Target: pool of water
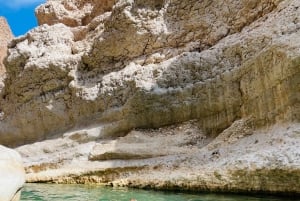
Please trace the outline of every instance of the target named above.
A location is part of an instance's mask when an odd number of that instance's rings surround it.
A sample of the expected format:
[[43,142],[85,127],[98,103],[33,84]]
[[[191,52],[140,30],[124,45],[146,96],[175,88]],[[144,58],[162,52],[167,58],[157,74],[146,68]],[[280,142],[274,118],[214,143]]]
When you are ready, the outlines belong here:
[[96,186],[76,185],[65,185],[43,184],[27,184],[22,192],[21,201],[129,201],[133,198],[139,201],[284,201],[290,201],[295,199],[268,197],[256,197],[248,196],[228,195],[206,194],[199,194],[177,193],[172,192],[150,191],[133,189],[123,188],[113,188]]

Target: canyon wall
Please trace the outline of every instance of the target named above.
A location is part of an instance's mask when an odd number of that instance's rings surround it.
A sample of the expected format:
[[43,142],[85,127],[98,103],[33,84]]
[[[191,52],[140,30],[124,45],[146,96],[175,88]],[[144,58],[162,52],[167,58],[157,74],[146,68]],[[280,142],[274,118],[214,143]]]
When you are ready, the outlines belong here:
[[[168,188],[184,187],[189,188],[212,189],[229,190],[284,192],[299,192],[299,188],[291,188],[293,181],[288,181],[287,173],[293,170],[298,179],[297,158],[298,151],[291,151],[288,145],[295,147],[299,146],[297,135],[289,134],[297,132],[299,119],[300,49],[299,36],[300,2],[293,0],[189,1],[183,0],[121,0],[82,1],[49,0],[35,10],[40,26],[10,42],[6,60],[7,76],[0,100],[2,115],[0,123],[0,140],[2,144],[13,146],[36,143],[17,148],[26,160],[29,181],[76,182],[117,182],[125,185]],[[260,170],[272,182],[266,187],[261,185],[265,177],[254,177],[253,186],[242,185],[240,179],[250,175],[248,164],[255,175]],[[277,143],[275,134],[285,144],[272,159],[260,147],[272,148],[271,144]],[[156,171],[155,167],[164,172],[168,171],[170,163],[176,173],[154,180],[145,176]],[[252,158],[242,158],[248,153],[236,151],[251,141]],[[206,177],[199,173],[186,179],[182,174],[187,166],[190,172],[205,169]],[[278,187],[272,179],[275,173],[286,176],[279,177],[286,185]],[[274,163],[285,158],[296,158],[293,163]],[[241,162],[238,169],[234,169],[238,156]],[[282,132],[266,130],[278,126]],[[129,174],[133,176],[124,182],[124,176]],[[74,167],[81,161],[86,161],[79,167]],[[197,160],[200,165],[192,169]],[[211,161],[202,166],[208,157]],[[271,171],[268,164],[275,164]],[[230,161],[224,164],[224,156]],[[204,154],[195,157],[199,151]],[[176,160],[171,157],[177,155]]]
[[[94,8],[99,9],[98,4],[87,1],[49,1],[37,9],[37,16],[41,24],[47,22],[24,36],[16,39],[10,44],[9,55],[6,61],[8,75],[1,102],[4,118],[0,123],[1,127],[0,136],[4,144],[22,144],[47,138],[74,128],[98,124],[103,126],[101,136],[121,136],[134,128],[154,128],[199,118],[202,127],[209,133],[215,135],[232,124],[234,120],[252,115],[264,125],[277,119],[290,120],[296,117],[286,108],[294,104],[295,99],[291,98],[292,89],[281,92],[280,88],[289,88],[287,83],[278,83],[297,73],[296,64],[287,66],[292,69],[285,74],[272,74],[284,68],[280,62],[287,56],[276,49],[276,39],[281,37],[275,33],[276,27],[264,33],[265,26],[273,25],[273,19],[285,25],[285,21],[275,12],[268,21],[258,20],[276,8],[280,1],[235,1],[217,2],[154,1],[148,2],[130,1],[106,2],[104,8],[94,14]],[[252,30],[241,30],[257,20],[258,26]],[[84,26],[78,22],[96,15]],[[68,19],[73,15],[77,26],[70,24]],[[272,62],[265,60],[260,61],[259,56],[272,58]],[[260,67],[265,65],[269,65],[267,73]],[[275,102],[276,97],[280,97],[280,102]],[[259,89],[252,94],[253,87]],[[295,58],[287,58],[291,63]],[[66,10],[65,13],[54,9]],[[279,90],[271,89],[278,86]],[[271,103],[269,107],[263,106]]]
[[4,85],[3,84],[4,75],[6,70],[5,71],[5,67],[3,63],[3,59],[6,57],[7,51],[7,46],[10,40],[11,41],[13,39],[13,35],[8,24],[7,23],[6,19],[2,17],[0,17],[0,29],[1,27],[0,36],[0,89],[2,89]]

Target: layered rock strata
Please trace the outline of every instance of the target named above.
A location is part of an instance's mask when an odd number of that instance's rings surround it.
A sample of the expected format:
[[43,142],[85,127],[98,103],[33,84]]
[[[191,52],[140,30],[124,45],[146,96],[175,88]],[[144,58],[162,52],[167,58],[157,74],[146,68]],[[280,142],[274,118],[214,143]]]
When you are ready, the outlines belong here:
[[[221,12],[213,18],[209,13],[222,8],[226,5],[217,1],[213,4],[195,3],[184,12],[185,5],[191,2],[144,2],[118,1],[111,11],[98,16],[87,25],[73,28],[58,23],[52,26],[43,25],[12,42],[9,50],[10,54],[7,59],[8,77],[3,95],[3,110],[7,117],[1,123],[3,130],[7,134],[4,143],[12,143],[15,136],[20,136],[19,144],[37,140],[78,127],[94,124],[103,124],[102,136],[121,135],[135,128],[153,128],[200,118],[204,129],[212,133],[216,133],[229,126],[235,119],[251,115],[247,113],[246,93],[244,101],[242,95],[248,86],[242,87],[242,80],[248,78],[238,75],[251,70],[250,66],[239,68],[251,58],[270,41],[266,38],[264,43],[256,43],[244,42],[264,38],[261,34],[254,31],[237,35],[232,35],[256,19],[252,13],[266,14],[275,8],[278,2],[261,1],[248,5],[248,1],[234,2],[227,2],[228,11]],[[251,10],[251,14],[235,18],[240,10]],[[222,29],[227,29],[226,34],[215,37]],[[30,79],[19,79],[19,75],[32,77]],[[216,43],[230,33],[223,42]],[[39,8],[46,11],[48,6]],[[206,23],[210,30],[203,28]],[[226,14],[233,16],[224,18]],[[188,27],[188,22],[194,24]],[[244,104],[246,109],[240,109]],[[265,118],[265,113],[259,118]],[[263,80],[260,76],[257,81]],[[244,23],[239,21],[244,18]],[[246,43],[243,48],[242,43]]]
[[299,194],[299,182],[300,177],[299,164],[299,124],[287,124],[253,131],[249,125],[249,121],[239,120],[223,132],[215,139],[208,138],[204,135],[199,135],[199,131],[191,122],[158,130],[144,131],[139,130],[130,132],[127,136],[119,139],[85,143],[79,139],[79,132],[67,135],[61,138],[23,146],[17,149],[25,159],[28,182],[42,182],[80,184],[89,184],[94,183],[115,186],[127,186],[132,187],[171,190],[214,191],[218,192],[261,193],[293,195]]
[[[280,192],[299,193],[299,186],[295,184],[299,174],[298,148],[299,94],[299,50],[300,2],[293,0],[197,1],[161,0],[77,1],[51,0],[37,8],[37,16],[41,25],[27,34],[10,42],[9,54],[5,62],[8,75],[2,95],[1,103],[3,118],[0,122],[0,139],[2,143],[14,146],[34,142],[18,149],[25,158],[29,181],[71,182],[86,183],[90,182],[159,188],[175,188],[207,190]],[[158,177],[146,177],[156,172]],[[289,179],[289,175],[293,175],[295,179]],[[275,138],[282,139],[278,144]],[[34,150],[40,150],[36,155]]]

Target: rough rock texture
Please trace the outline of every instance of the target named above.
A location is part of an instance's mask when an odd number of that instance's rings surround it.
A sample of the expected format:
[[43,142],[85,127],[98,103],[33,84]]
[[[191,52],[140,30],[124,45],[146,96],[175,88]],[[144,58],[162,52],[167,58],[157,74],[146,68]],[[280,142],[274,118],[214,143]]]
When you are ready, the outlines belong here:
[[[25,158],[29,181],[78,182],[86,183],[93,182],[116,183],[127,185],[158,188],[175,188],[229,191],[255,191],[299,193],[299,154],[296,150],[299,145],[298,136],[290,133],[298,133],[299,112],[300,56],[299,30],[300,24],[300,2],[296,0],[242,0],[210,1],[162,0],[76,1],[50,0],[36,10],[40,26],[10,43],[9,54],[5,62],[8,74],[0,102],[2,113],[0,124],[0,142],[13,146],[34,142],[18,149]],[[275,138],[282,138],[283,144],[270,145],[276,142]],[[279,128],[277,133],[267,127]],[[255,137],[258,143],[251,143]],[[147,176],[156,173],[157,177]]]
[[68,26],[74,27],[79,26],[84,26],[90,23],[92,19],[106,12],[111,11],[114,4],[115,4],[115,0],[100,0],[102,1],[94,0],[51,0],[43,5],[36,9],[36,13],[38,20],[39,24],[45,24],[52,25],[58,23],[62,23]]
[[[136,131],[130,132],[128,136],[112,141],[107,141],[96,144],[94,142],[84,143],[77,140],[71,140],[65,137],[24,146],[17,149],[25,158],[27,177],[28,182],[80,183],[82,184],[103,183],[114,186],[128,186],[132,187],[179,190],[237,192],[257,192],[291,194],[299,193],[299,183],[300,175],[299,166],[300,144],[299,124],[288,124],[255,131],[250,128],[247,121],[239,120],[223,132],[215,140],[203,137],[192,141],[182,140],[182,144],[172,142],[179,132],[187,134],[180,134],[187,139],[198,134],[197,130],[193,128],[189,123],[151,132],[147,131],[143,134]],[[166,131],[163,137],[169,141],[161,140],[160,131]],[[112,143],[113,146],[99,150],[99,146],[105,146]],[[165,141],[165,146],[158,147],[154,145],[161,143]],[[143,139],[148,138],[152,135],[151,139],[144,143]],[[128,154],[131,150],[136,150],[135,154]],[[179,147],[174,151],[173,145]],[[169,155],[163,156],[168,151]],[[131,142],[131,148],[127,144]],[[155,156],[155,153],[163,154]]]
[[12,150],[0,145],[0,196],[0,200],[3,201],[18,201],[20,198],[21,193],[21,189],[25,182],[25,173],[22,161],[20,154],[13,150]]
[[[263,15],[276,8],[278,1],[255,1],[249,5],[249,1],[228,1],[224,12],[215,12],[214,18],[209,13],[221,9],[226,5],[217,1],[213,3],[194,3],[182,1],[169,2],[159,1],[150,2],[128,1],[118,1],[111,12],[107,12],[93,19],[87,26],[71,28],[61,24],[40,26],[26,35],[13,41],[9,50],[10,55],[7,59],[8,77],[3,95],[3,104],[4,119],[0,124],[5,136],[4,143],[11,143],[16,136],[20,137],[19,143],[24,143],[45,138],[53,134],[64,132],[71,128],[95,124],[103,124],[101,135],[107,136],[124,134],[134,128],[153,128],[200,118],[205,131],[216,134],[227,127],[235,120],[242,117],[242,105],[248,106],[246,94],[244,104],[242,94],[247,87],[240,85],[247,76],[241,76],[250,66],[240,67],[251,58],[265,45],[261,42],[248,44],[244,41],[257,41],[257,37],[263,37],[259,33],[232,35],[259,17],[258,13]],[[225,28],[231,35],[221,42],[216,43],[227,35],[214,36]],[[251,14],[236,18],[238,12],[251,10]],[[44,9],[46,14],[46,7],[42,6],[36,10]],[[202,28],[206,24],[210,29]],[[229,18],[223,18],[226,13]],[[271,42],[265,38],[265,43]],[[257,75],[257,81],[262,80]],[[245,116],[252,115],[245,112]],[[243,48],[241,43],[246,43]],[[215,44],[213,48],[208,48]],[[260,118],[265,118],[265,114]]]
[[7,46],[9,42],[9,41],[13,39],[13,36],[9,26],[8,25],[6,19],[2,17],[0,17],[0,91],[3,87],[3,84],[4,74],[6,70],[3,64],[3,60],[5,57],[7,53]]

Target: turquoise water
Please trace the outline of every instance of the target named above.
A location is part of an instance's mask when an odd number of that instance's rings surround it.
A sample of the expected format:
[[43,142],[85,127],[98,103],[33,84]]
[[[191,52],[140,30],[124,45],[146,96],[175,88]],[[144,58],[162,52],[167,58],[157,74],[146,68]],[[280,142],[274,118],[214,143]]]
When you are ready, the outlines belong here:
[[22,193],[21,201],[130,201],[131,197],[139,201],[284,201],[288,201],[289,199],[276,198],[272,197],[251,197],[247,196],[227,195],[203,194],[194,194],[165,192],[151,191],[141,190],[122,188],[112,188],[95,186],[73,185],[64,185],[42,184],[27,184],[24,189]]

